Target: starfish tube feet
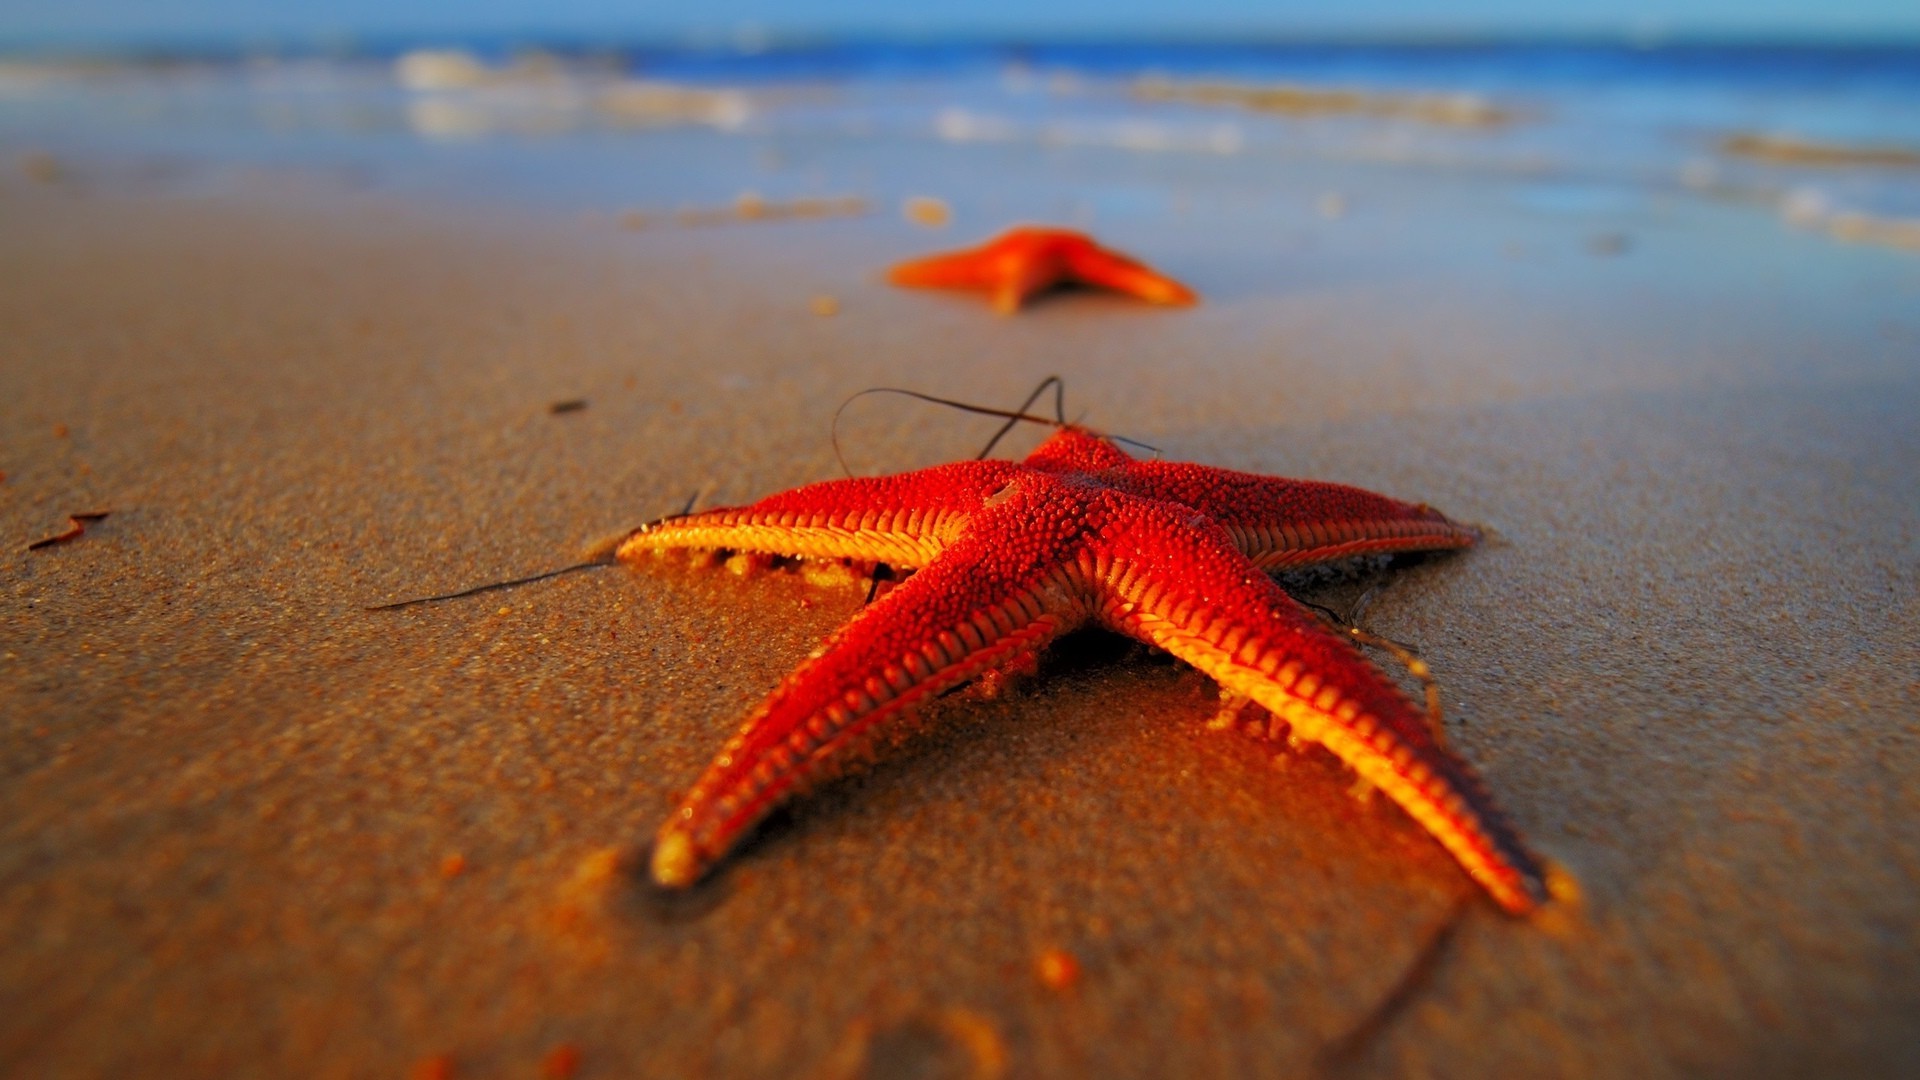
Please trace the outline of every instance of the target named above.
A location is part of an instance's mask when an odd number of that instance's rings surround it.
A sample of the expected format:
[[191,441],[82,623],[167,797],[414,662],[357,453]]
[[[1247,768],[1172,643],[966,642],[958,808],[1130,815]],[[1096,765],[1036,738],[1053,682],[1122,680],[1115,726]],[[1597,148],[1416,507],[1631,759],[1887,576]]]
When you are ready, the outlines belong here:
[[809,558],[847,558],[887,564],[898,569],[915,569],[931,561],[992,491],[1002,487],[1018,470],[1012,462],[962,462],[896,476],[826,481],[770,496],[750,505],[674,516],[639,527],[616,547],[617,558],[631,562],[644,552],[671,549],[721,549]]

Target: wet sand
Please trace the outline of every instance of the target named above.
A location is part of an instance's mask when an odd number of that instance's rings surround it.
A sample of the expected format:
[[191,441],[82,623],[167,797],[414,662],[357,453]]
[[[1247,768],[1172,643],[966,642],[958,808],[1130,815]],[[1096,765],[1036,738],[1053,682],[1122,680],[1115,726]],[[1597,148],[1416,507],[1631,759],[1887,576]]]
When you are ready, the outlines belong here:
[[[974,238],[875,218],[623,232],[615,215],[495,218],[358,197],[87,198],[10,181],[0,259],[0,570],[9,606],[0,666],[0,1058],[20,1075],[530,1076],[572,1046],[580,1075],[1894,1075],[1920,1067],[1920,498],[1920,262],[1900,251],[1834,244],[1704,203],[1631,223],[1633,243],[1600,258],[1583,220],[1471,213],[1416,230],[1367,209],[1255,249],[1155,226],[1107,234],[1210,298],[1190,313],[1076,293],[998,320],[977,299],[888,290],[886,263]],[[1195,671],[1097,636],[1071,641],[1010,695],[943,701],[933,733],[869,771],[797,803],[703,888],[669,899],[644,885],[632,856],[745,711],[861,600],[860,588],[665,561],[388,613],[364,606],[562,565],[594,541],[686,502],[724,503],[835,474],[828,420],[849,393],[882,384],[1007,405],[1056,371],[1087,422],[1200,462],[1364,484],[1489,527],[1486,547],[1321,587],[1336,604],[1378,579],[1369,628],[1419,646],[1441,681],[1452,738],[1536,845],[1578,877],[1583,899],[1526,922],[1502,917],[1399,811],[1356,800],[1335,764],[1204,731],[1216,691]],[[993,424],[880,397],[850,408],[841,434],[854,469],[887,472],[972,454]],[[113,511],[75,542],[28,553],[25,545],[89,509]]]

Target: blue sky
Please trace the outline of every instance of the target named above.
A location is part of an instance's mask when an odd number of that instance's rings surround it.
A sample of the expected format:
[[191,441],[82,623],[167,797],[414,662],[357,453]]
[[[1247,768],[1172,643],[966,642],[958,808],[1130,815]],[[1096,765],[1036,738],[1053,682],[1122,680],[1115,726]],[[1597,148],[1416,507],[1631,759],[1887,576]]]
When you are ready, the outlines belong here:
[[305,39],[392,34],[539,33],[678,37],[724,33],[748,27],[779,33],[1070,35],[1184,33],[1191,34],[1628,33],[1882,36],[1920,37],[1920,0],[1340,0],[1181,0],[982,0],[934,5],[888,0],[464,0],[0,0],[0,40]]

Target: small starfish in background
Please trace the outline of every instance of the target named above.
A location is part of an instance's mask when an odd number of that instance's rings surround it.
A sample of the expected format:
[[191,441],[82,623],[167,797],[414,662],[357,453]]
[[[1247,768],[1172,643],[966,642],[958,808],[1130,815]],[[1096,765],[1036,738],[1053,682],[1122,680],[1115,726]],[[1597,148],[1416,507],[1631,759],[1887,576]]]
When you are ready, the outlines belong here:
[[970,289],[990,292],[996,312],[1012,315],[1031,296],[1064,283],[1079,283],[1125,293],[1155,304],[1186,306],[1198,302],[1198,296],[1186,286],[1121,253],[1102,247],[1082,233],[1058,228],[1020,226],[978,248],[926,257],[895,265],[887,275],[893,284],[912,287]]
[[755,709],[658,831],[650,872],[663,887],[691,886],[780,802],[839,771],[918,706],[967,681],[1029,663],[1041,648],[1076,626],[1099,625],[1167,650],[1217,680],[1226,694],[1269,710],[1264,735],[1324,746],[1412,815],[1507,912],[1528,913],[1548,897],[1543,871],[1470,767],[1441,744],[1426,715],[1350,644],[1291,599],[1267,573],[1361,555],[1466,548],[1478,535],[1435,511],[1350,487],[1133,458],[1105,436],[1065,423],[1021,462],[975,459],[897,475],[815,483],[745,506],[676,516],[639,528],[617,548],[622,561],[666,548],[706,548],[876,562],[918,571],[857,613]]

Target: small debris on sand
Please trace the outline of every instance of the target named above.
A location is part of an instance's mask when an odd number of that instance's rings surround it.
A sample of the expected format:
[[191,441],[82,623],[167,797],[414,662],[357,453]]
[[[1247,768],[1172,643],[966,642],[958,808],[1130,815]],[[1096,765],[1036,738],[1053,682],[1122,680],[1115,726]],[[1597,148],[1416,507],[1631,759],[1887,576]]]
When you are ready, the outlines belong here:
[[19,167],[22,175],[33,182],[45,184],[57,184],[66,177],[66,171],[57,158],[45,151],[29,151],[19,157]]
[[452,1080],[456,1075],[452,1056],[444,1054],[440,1054],[417,1061],[408,1072],[409,1080]]
[[953,215],[950,205],[944,199],[928,196],[914,196],[905,200],[902,209],[903,215],[908,221],[930,228],[941,228],[951,223]]
[[581,411],[587,408],[587,401],[583,399],[569,399],[552,403],[549,407],[549,412],[555,415]]
[[1616,232],[1595,234],[1587,240],[1587,249],[1594,255],[1604,257],[1616,256],[1625,253],[1631,247],[1631,239],[1627,234]]
[[73,541],[84,535],[88,524],[99,521],[109,516],[112,511],[106,510],[78,512],[69,515],[69,527],[60,533],[54,534],[28,544],[27,551],[36,550]]
[[628,859],[623,849],[616,847],[608,847],[595,850],[583,859],[577,867],[570,885],[595,892],[602,892],[620,874]]
[[872,570],[871,564],[856,565],[844,560],[807,559],[799,562],[798,569],[802,579],[810,585],[821,588],[835,588],[866,587]]
[[570,1080],[577,1074],[581,1061],[581,1051],[573,1043],[562,1043],[547,1053],[540,1063],[540,1075],[543,1080]]
[[555,903],[545,911],[550,927],[559,933],[562,940],[577,948],[589,959],[597,959],[605,953],[606,918],[615,889],[634,864],[633,854],[620,847],[606,847],[591,852],[580,861],[571,877],[559,887]]
[[765,199],[756,192],[742,192],[735,200],[734,209],[735,215],[744,220],[755,220],[767,216],[768,205]]
[[1038,956],[1035,966],[1036,974],[1043,986],[1052,991],[1063,992],[1073,989],[1079,982],[1082,972],[1080,964],[1073,954],[1058,948],[1047,948]]
[[722,207],[683,206],[673,211],[670,215],[637,209],[624,210],[618,218],[622,228],[640,231],[666,219],[685,227],[710,226],[743,222],[766,222],[865,216],[870,212],[870,203],[861,196],[835,196],[803,197],[785,201],[770,200],[755,192],[742,192],[730,205]]

